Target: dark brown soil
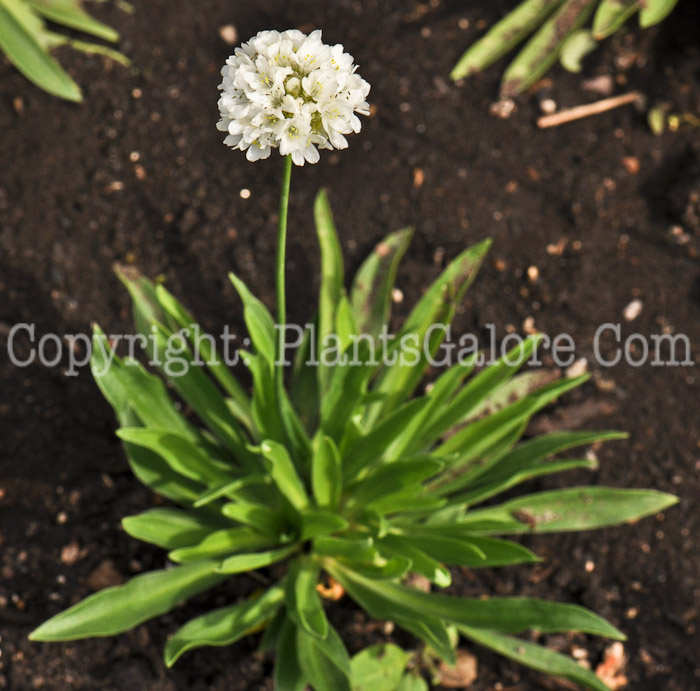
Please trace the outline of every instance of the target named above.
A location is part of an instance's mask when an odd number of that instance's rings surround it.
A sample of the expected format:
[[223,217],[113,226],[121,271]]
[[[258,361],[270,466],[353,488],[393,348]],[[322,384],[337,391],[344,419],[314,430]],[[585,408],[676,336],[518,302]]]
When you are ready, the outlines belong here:
[[[290,240],[290,311],[294,321],[308,318],[314,300],[318,260],[310,214],[314,194],[322,184],[329,189],[350,270],[386,232],[415,223],[416,239],[399,276],[404,312],[448,257],[487,235],[495,239],[492,255],[457,321],[458,331],[497,324],[499,338],[531,316],[541,331],[573,334],[580,356],[591,358],[593,334],[602,322],[621,322],[624,306],[638,297],[644,311],[623,333],[656,334],[667,328],[687,334],[700,354],[700,280],[697,194],[700,187],[700,132],[694,129],[653,137],[642,114],[630,107],[553,130],[537,130],[538,94],[526,95],[510,120],[488,114],[497,89],[498,69],[457,87],[445,77],[463,49],[511,3],[441,0],[423,4],[405,0],[261,0],[235,3],[212,0],[136,0],[131,16],[107,4],[95,10],[123,33],[122,50],[134,60],[135,73],[68,51],[60,56],[86,90],[82,108],[60,102],[30,86],[8,64],[0,64],[0,337],[18,322],[37,322],[37,334],[85,332],[93,320],[119,334],[129,325],[128,299],[110,270],[114,261],[132,262],[150,276],[162,275],[209,329],[241,328],[241,310],[225,275],[235,269],[268,304],[272,303],[278,158],[254,165],[224,147],[215,124],[218,71],[230,49],[219,37],[219,26],[232,23],[243,39],[264,28],[322,27],[329,42],[343,42],[361,65],[377,110],[345,152],[323,156],[321,164],[294,171]],[[118,638],[64,644],[31,644],[25,637],[35,625],[88,593],[106,560],[124,577],[163,563],[163,553],[127,538],[118,520],[153,504],[153,497],[132,478],[113,432],[116,423],[88,373],[68,379],[58,369],[13,367],[2,357],[0,508],[0,689],[103,690],[270,689],[270,661],[253,654],[255,641],[196,652],[167,672],[159,656],[166,635],[190,615],[227,597],[226,589]],[[531,595],[586,605],[626,630],[629,688],[639,691],[687,691],[700,688],[700,555],[698,374],[694,368],[620,367],[598,371],[600,381],[563,400],[573,424],[628,430],[631,439],[600,449],[601,469],[592,475],[554,478],[530,488],[588,482],[674,491],[682,502],[662,516],[615,530],[528,540],[544,558],[544,565],[457,577],[455,592]],[[685,0],[666,24],[610,42],[586,63],[587,74],[613,74],[618,94],[634,87],[679,111],[700,110],[700,11],[694,0]],[[544,679],[477,649],[481,669],[474,689],[541,690]],[[353,652],[382,635],[346,602],[332,616]],[[545,93],[564,107],[594,99],[582,89],[582,78],[554,69]],[[564,637],[548,641],[561,650],[585,647],[594,666],[602,659],[603,641]],[[228,587],[229,598],[252,590],[256,583],[243,576]],[[674,236],[668,229],[680,223],[688,236]],[[527,276],[531,265],[540,272],[534,283]]]

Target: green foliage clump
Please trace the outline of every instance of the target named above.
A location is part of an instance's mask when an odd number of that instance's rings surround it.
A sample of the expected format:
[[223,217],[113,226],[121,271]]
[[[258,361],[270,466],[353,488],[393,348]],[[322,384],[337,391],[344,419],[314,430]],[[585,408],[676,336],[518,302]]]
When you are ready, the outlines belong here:
[[[455,81],[484,70],[527,38],[534,34],[504,73],[501,84],[501,97],[512,98],[529,88],[539,80],[559,58],[566,69],[576,72],[580,71],[582,57],[595,48],[598,42],[616,33],[633,15],[638,14],[640,26],[646,28],[661,22],[674,8],[679,0],[525,0],[465,52],[452,71],[451,76]],[[584,28],[592,14],[594,18],[590,27]]]
[[[449,368],[421,393],[419,387],[429,365],[428,353],[420,352],[411,364],[390,361],[407,335],[436,353],[445,334],[437,325],[449,325],[490,246],[485,241],[460,254],[425,293],[380,356],[358,334],[378,337],[387,326],[397,266],[411,239],[410,229],[390,234],[365,261],[347,293],[340,247],[325,194],[316,202],[316,219],[323,263],[315,344],[309,338],[297,353],[288,391],[277,386],[275,322],[267,309],[236,276],[230,276],[243,302],[245,320],[253,348],[243,355],[253,381],[251,397],[206,338],[196,339],[192,318],[166,289],[129,270],[120,274],[132,296],[137,329],[146,339],[152,361],[176,340],[185,367],[176,374],[163,365],[160,379],[135,361],[115,357],[103,332],[96,328],[92,364],[97,383],[116,412],[129,463],[138,480],[174,504],[123,519],[129,535],[165,549],[171,565],[92,595],[34,630],[32,640],[57,641],[118,634],[166,612],[185,600],[241,573],[264,568],[270,585],[246,598],[186,622],[167,642],[164,659],[170,667],[187,651],[203,646],[224,646],[263,629],[261,649],[276,652],[275,688],[283,690],[386,691],[428,688],[411,656],[393,645],[369,648],[352,659],[328,617],[320,591],[339,586],[372,618],[390,620],[422,642],[429,654],[454,664],[459,636],[529,666],[601,691],[607,688],[594,674],[567,657],[518,637],[519,633],[575,631],[623,640],[620,630],[583,607],[520,597],[463,598],[438,593],[452,583],[451,566],[473,569],[538,562],[538,556],[507,536],[596,528],[624,523],[663,510],[677,500],[661,492],[585,486],[530,494],[494,504],[495,496],[537,476],[596,466],[592,459],[555,459],[562,451],[624,436],[614,432],[558,432],[522,441],[530,417],[586,379],[563,379],[544,384],[538,373],[517,374],[539,342],[532,336],[495,363],[479,370],[476,356]],[[310,349],[330,341],[345,355],[359,342],[354,364],[309,366]],[[435,586],[429,593],[411,586],[410,575],[418,575]],[[199,353],[209,369],[196,366],[195,352]],[[187,405],[184,416],[170,392]]]
[[119,39],[119,35],[115,30],[92,17],[84,10],[82,0],[0,0],[0,49],[24,76],[48,93],[70,101],[79,102],[83,100],[80,88],[51,55],[50,51],[60,46],[67,45],[87,53],[97,53],[105,55],[127,66],[129,62],[122,54],[102,44],[76,39],[49,29],[47,21],[115,44]]

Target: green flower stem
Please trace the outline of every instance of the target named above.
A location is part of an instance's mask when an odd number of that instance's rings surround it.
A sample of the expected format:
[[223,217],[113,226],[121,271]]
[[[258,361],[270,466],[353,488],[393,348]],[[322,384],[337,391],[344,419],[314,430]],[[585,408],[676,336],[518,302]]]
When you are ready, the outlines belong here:
[[[292,165],[291,155],[286,155],[285,160],[279,211],[278,234],[277,261],[277,323],[283,326],[286,322],[286,299],[285,280],[286,246],[288,211]],[[283,344],[281,336],[278,342],[278,362],[282,353],[281,348]]]
[[[293,164],[291,155],[286,155],[284,162],[284,168],[279,210],[277,255],[276,262],[277,318],[277,323],[282,327],[286,322],[286,298],[285,279],[286,255],[287,225],[292,166]],[[284,328],[279,328],[278,333],[276,360],[277,364],[275,376],[279,404],[281,407],[284,390],[284,367],[283,363],[284,345]],[[286,417],[280,409],[281,418],[284,422]]]

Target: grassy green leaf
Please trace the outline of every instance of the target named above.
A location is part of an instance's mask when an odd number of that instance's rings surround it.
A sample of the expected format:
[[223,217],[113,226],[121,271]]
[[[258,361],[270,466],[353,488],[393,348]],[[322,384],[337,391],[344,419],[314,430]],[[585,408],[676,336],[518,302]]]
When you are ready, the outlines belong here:
[[377,424],[367,433],[357,438],[351,443],[346,444],[343,450],[344,463],[342,469],[345,479],[349,481],[381,463],[384,459],[395,460],[396,456],[394,449],[403,446],[404,435],[412,434],[414,421],[423,419],[425,410],[431,405],[430,399],[424,397],[413,399],[399,406],[384,419]]
[[297,641],[296,626],[285,616],[279,635],[275,662],[274,677],[274,688],[278,691],[304,691],[307,686],[307,681],[300,667],[297,649]]
[[377,500],[385,498],[388,494],[399,492],[410,487],[419,486],[426,480],[434,476],[443,466],[441,460],[428,457],[417,457],[419,458],[381,465],[354,485],[348,489],[348,506],[368,506]]
[[404,676],[395,691],[430,691],[427,683],[424,679],[413,672],[407,672]]
[[353,415],[366,393],[368,381],[374,369],[366,341],[362,341],[358,350],[358,362],[353,362],[352,366],[337,367],[328,391],[321,401],[321,430],[323,434],[333,439],[341,449],[345,432],[349,425]]
[[424,425],[418,438],[422,444],[431,444],[455,426],[472,416],[492,397],[496,395],[520,368],[527,362],[540,340],[540,336],[533,336],[524,340],[498,360],[477,375],[448,402],[441,397],[442,406],[434,408],[434,416]]
[[268,470],[272,479],[282,493],[297,510],[301,511],[309,505],[309,498],[303,483],[285,447],[279,443],[269,440],[264,440],[260,446],[261,452],[269,463]]
[[328,511],[307,511],[302,512],[301,519],[301,529],[300,540],[305,541],[323,535],[330,535],[343,530],[347,528],[349,524],[341,515]]
[[348,565],[355,572],[373,579],[380,580],[386,579],[391,580],[402,579],[409,573],[412,567],[412,562],[408,557],[401,555],[385,557],[377,556],[373,562],[355,561],[347,560]]
[[440,587],[448,587],[451,583],[451,575],[449,570],[436,559],[418,547],[411,539],[401,535],[390,534],[382,538],[379,542],[379,549],[383,554],[387,552],[391,555],[404,556],[412,561],[411,571],[423,576]]
[[640,25],[645,28],[652,26],[660,22],[670,14],[677,4],[679,0],[645,0],[645,4],[640,11]]
[[324,640],[309,634],[302,628],[297,628],[297,651],[300,667],[304,676],[315,691],[351,691],[350,677],[351,673],[349,656],[342,641],[335,630],[329,626],[328,635]]
[[233,574],[246,572],[261,568],[267,567],[288,557],[298,549],[296,545],[286,546],[266,551],[247,554],[235,555],[227,558],[218,565],[217,572],[223,574]]
[[253,295],[242,281],[234,273],[229,273],[229,277],[237,291],[244,305],[244,318],[252,342],[257,352],[272,366],[275,361],[275,323],[269,312],[262,302]]
[[238,418],[249,428],[251,427],[250,412],[250,398],[224,361],[220,357],[212,340],[204,333],[199,325],[179,301],[161,285],[155,287],[156,296],[160,305],[177,327],[185,330],[194,353],[199,354],[211,373],[235,403]]
[[80,88],[48,53],[42,39],[42,34],[45,30],[42,23],[37,20],[25,3],[11,0],[0,0],[0,48],[23,75],[45,91],[70,101],[81,102],[82,98]]
[[662,511],[679,502],[675,496],[653,490],[620,489],[605,487],[577,487],[534,494],[512,500],[497,507],[475,510],[468,514],[470,521],[489,519],[512,522],[510,530],[495,529],[496,533],[583,531],[627,523]]
[[453,664],[456,659],[445,625],[440,617],[436,617],[425,610],[418,611],[405,605],[401,600],[383,597],[380,584],[379,592],[372,588],[364,587],[359,581],[379,584],[383,582],[365,578],[359,574],[354,574],[354,580],[347,579],[343,580],[341,574],[348,571],[338,565],[328,565],[328,570],[346,589],[353,600],[375,619],[386,619],[392,621],[422,640],[439,652],[444,659]]
[[284,529],[284,524],[283,517],[280,511],[275,510],[266,505],[248,502],[239,501],[226,504],[220,510],[225,516],[250,527],[262,534],[277,538]]
[[413,236],[413,229],[404,229],[390,234],[381,241],[361,266],[354,278],[350,295],[350,299],[357,321],[358,333],[368,334],[375,339],[379,336],[384,326],[388,324],[391,307],[391,297],[395,282],[399,264],[406,252]]
[[27,0],[29,4],[34,10],[47,19],[57,24],[86,33],[107,41],[114,42],[119,41],[119,35],[115,30],[90,16],[82,7],[78,0]]
[[321,600],[316,588],[319,582],[320,569],[317,563],[308,557],[304,557],[294,560],[290,567],[286,582],[286,606],[288,615],[297,625],[313,636],[323,640],[328,634],[328,624]]
[[536,555],[524,547],[515,543],[481,536],[461,534],[457,531],[450,531],[448,527],[441,530],[426,528],[417,528],[417,533],[405,537],[409,542],[423,550],[436,559],[447,564],[465,566],[471,568],[498,567],[524,563],[533,563],[540,560]]
[[97,384],[118,415],[131,408],[144,425],[169,430],[191,440],[198,441],[199,436],[177,411],[162,381],[156,376],[147,373],[141,365],[133,360],[120,360],[113,352],[105,335],[100,331],[99,327],[95,327],[91,368]]
[[342,557],[355,561],[362,561],[373,560],[377,554],[372,538],[363,534],[353,537],[318,536],[314,541],[313,546],[313,553],[324,556]]
[[340,342],[340,348],[341,352],[345,352],[352,344],[353,340],[358,334],[358,328],[356,319],[350,302],[346,294],[343,293],[337,304],[334,323],[334,330]]
[[172,550],[197,544],[207,536],[221,527],[221,523],[217,523],[209,516],[173,508],[155,508],[142,513],[122,519],[122,525],[125,531],[132,537],[168,550]]
[[128,427],[117,430],[117,436],[126,442],[144,447],[158,454],[177,472],[196,481],[206,484],[220,484],[228,480],[226,472],[211,461],[203,449],[190,440],[168,430],[154,427]]
[[395,645],[388,643],[375,645],[363,650],[351,659],[352,685],[353,691],[395,691],[403,676],[410,655]]
[[533,643],[508,636],[492,631],[463,626],[459,626],[460,632],[475,643],[491,649],[499,654],[545,674],[571,681],[593,691],[610,691],[609,687],[591,671],[583,667],[574,660],[570,658]]
[[91,637],[110,636],[126,631],[150,619],[166,613],[182,601],[221,582],[225,577],[215,571],[217,562],[202,562],[169,569],[149,572],[135,577],[123,585],[107,588],[92,595],[47,621],[30,634],[30,640],[47,641],[73,640]]
[[[436,327],[449,325],[466,292],[473,281],[491,245],[491,240],[486,240],[466,250],[450,263],[440,276],[428,289],[411,312],[389,351],[398,356],[395,364],[387,367],[381,374],[373,390],[385,394],[383,400],[369,407],[365,419],[366,424],[372,425],[385,413],[394,409],[414,392],[425,372],[429,363],[426,350],[433,356],[446,336],[444,330]],[[407,346],[405,339],[413,340],[418,347],[417,362],[411,362],[410,356],[402,359],[398,351],[402,345]]]
[[561,46],[560,61],[563,67],[570,72],[575,73],[580,73],[583,68],[582,62],[586,55],[592,52],[597,46],[597,41],[592,35],[591,31],[587,29],[578,29],[569,36]]
[[265,485],[270,484],[270,480],[268,476],[260,474],[253,474],[242,478],[231,480],[227,480],[220,484],[216,485],[198,497],[194,505],[195,508],[203,507],[223,497],[233,500],[240,499],[245,500],[251,496],[245,490],[249,487],[257,485]]
[[[314,216],[318,240],[321,252],[321,280],[319,300],[318,342],[319,348],[323,348],[325,339],[334,332],[336,310],[341,299],[344,294],[344,270],[342,253],[336,230],[330,205],[326,193],[322,190],[316,197],[314,209]],[[322,363],[318,368],[319,386],[321,392],[326,392],[332,371]]]
[[630,17],[636,13],[643,4],[638,0],[601,0],[594,17],[592,31],[593,37],[597,40],[601,40],[610,36],[618,31]]
[[334,441],[326,436],[320,436],[312,460],[312,485],[314,498],[318,507],[328,507],[333,508],[337,507],[340,500],[342,489],[342,472],[340,455]]
[[585,376],[577,378],[560,380],[490,416],[467,425],[457,432],[435,450],[435,455],[454,455],[457,459],[446,465],[443,475],[438,478],[435,484],[440,494],[449,494],[467,487],[497,463],[501,459],[502,453],[491,454],[485,461],[484,456],[501,442],[506,441],[505,450],[509,448],[516,440],[532,415],[546,406],[568,391],[578,386],[588,378]]
[[489,498],[531,478],[578,468],[595,468],[598,464],[593,460],[568,460],[546,463],[546,459],[552,455],[574,447],[597,443],[602,441],[624,439],[627,435],[616,432],[579,431],[581,432],[559,432],[535,438],[520,445],[504,455],[492,468],[477,479],[475,485],[456,497],[460,502],[473,504]]
[[565,0],[565,2],[551,18],[547,20],[530,40],[507,69],[503,77],[501,88],[502,98],[512,98],[534,85],[556,61],[560,54],[561,48],[565,40],[585,23],[596,4],[596,0]]
[[253,596],[237,604],[209,612],[186,623],[167,641],[165,649],[165,662],[169,668],[187,651],[204,646],[224,646],[232,644],[271,618],[279,608],[284,598],[283,587],[274,586],[259,596]]
[[259,469],[246,447],[250,440],[232,413],[220,391],[195,361],[184,337],[180,332],[173,334],[160,325],[154,325],[154,335],[158,356],[164,376],[169,380],[175,390],[190,406],[211,431],[233,454],[237,462],[243,467],[249,470]]
[[381,601],[387,609],[409,610],[420,617],[427,616],[443,619],[454,624],[493,629],[502,632],[515,634],[530,630],[548,633],[575,631],[624,640],[624,635],[602,618],[587,610],[578,606],[525,598],[497,598],[487,599],[459,598],[427,593],[395,583],[370,579],[336,563],[327,565],[328,570],[357,602],[367,609],[363,601]]
[[454,80],[458,80],[485,69],[516,46],[529,35],[561,4],[564,0],[525,0],[492,28],[466,51],[455,66],[450,76]]
[[262,535],[248,527],[236,527],[211,531],[200,541],[172,550],[168,556],[175,563],[186,563],[227,556],[241,552],[247,552],[271,546],[275,542],[270,537]]

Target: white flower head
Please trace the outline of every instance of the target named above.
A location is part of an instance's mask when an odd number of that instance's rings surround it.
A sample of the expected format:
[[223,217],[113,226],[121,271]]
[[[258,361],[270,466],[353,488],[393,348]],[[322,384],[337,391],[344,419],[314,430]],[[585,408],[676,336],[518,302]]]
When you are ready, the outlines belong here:
[[221,96],[218,103],[221,118],[217,125],[218,130],[228,133],[223,143],[246,152],[250,161],[268,158],[273,148],[279,148],[281,155],[291,155],[294,164],[315,163],[320,159],[318,149],[342,149],[348,147],[345,135],[360,131],[361,123],[356,114],[369,115],[368,95],[371,86],[357,74],[352,56],[345,52],[342,45],[329,46],[323,43],[320,29],[307,36],[296,29],[283,32],[263,31],[237,49],[222,68]]

